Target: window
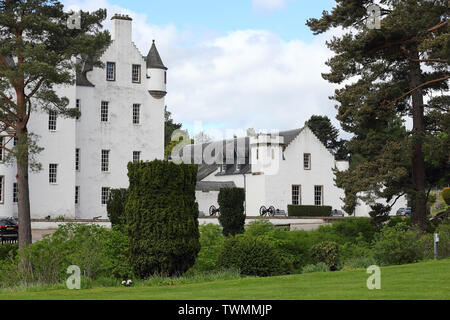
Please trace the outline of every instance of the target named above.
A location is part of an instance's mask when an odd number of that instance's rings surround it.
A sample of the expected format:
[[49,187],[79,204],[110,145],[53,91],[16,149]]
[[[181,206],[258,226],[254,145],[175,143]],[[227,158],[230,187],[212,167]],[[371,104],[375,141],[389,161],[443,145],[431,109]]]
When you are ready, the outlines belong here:
[[109,155],[110,151],[108,150],[102,150],[101,159],[101,168],[102,172],[109,172]]
[[138,104],[133,104],[133,124],[137,125],[140,124],[140,105]]
[[[81,101],[80,99],[76,99],[76,108],[81,114]],[[77,115],[76,120],[78,120],[81,118],[78,116]]]
[[314,201],[316,206],[322,206],[323,204],[323,186],[315,186],[314,189]]
[[311,170],[311,154],[309,154],[305,153],[304,156],[304,170]]
[[167,84],[167,71],[165,71],[164,76],[164,84]]
[[4,176],[0,176],[0,203],[3,204],[4,202],[4,180],[5,180]]
[[56,164],[50,164],[49,167],[49,183],[52,184],[56,184],[57,182],[57,171],[58,165]]
[[52,131],[56,131],[57,129],[57,113],[54,111],[49,111],[49,130]]
[[[0,147],[0,161],[3,161],[3,157],[4,153],[3,148]],[[0,137],[0,146],[4,146],[4,138],[2,137]]]
[[76,149],[75,158],[75,167],[76,171],[80,171],[80,149]]
[[101,104],[101,122],[108,122],[109,103],[110,102],[104,101],[102,101]]
[[18,203],[18,183],[13,183],[13,203]]
[[299,185],[293,185],[292,188],[292,204],[295,205],[301,205],[301,186]]
[[110,188],[106,187],[104,187],[102,188],[101,197],[101,203],[102,205],[106,205],[109,199],[110,195]]
[[106,71],[107,72],[106,77],[107,81],[115,81],[116,79],[116,64],[113,62],[107,62],[107,66]]
[[140,162],[141,152],[139,151],[134,151],[133,154],[133,162]]
[[80,186],[76,186],[75,189],[75,204],[78,205],[80,200]]
[[140,83],[141,81],[141,65],[132,65],[132,82],[135,83]]
[[14,137],[13,142],[14,147],[17,146],[18,142],[18,138],[16,137]]

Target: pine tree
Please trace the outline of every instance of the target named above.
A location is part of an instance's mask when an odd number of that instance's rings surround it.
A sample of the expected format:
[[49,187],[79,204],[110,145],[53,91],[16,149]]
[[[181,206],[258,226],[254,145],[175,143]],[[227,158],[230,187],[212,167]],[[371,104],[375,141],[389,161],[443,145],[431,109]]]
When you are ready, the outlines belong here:
[[[28,177],[29,169],[39,169],[38,163],[33,162],[35,153],[41,150],[38,146],[27,126],[34,113],[40,111],[52,111],[61,116],[72,117],[80,116],[74,106],[70,109],[68,98],[59,97],[55,91],[55,86],[73,84],[75,71],[80,67],[75,61],[77,57],[82,60],[89,59],[93,66],[101,67],[102,65],[98,59],[100,54],[110,42],[109,32],[101,32],[101,23],[106,17],[106,10],[99,10],[92,13],[81,12],[81,24],[79,29],[70,27],[67,22],[72,14],[63,12],[63,4],[55,0],[0,0],[0,127],[1,136],[5,141],[0,147],[15,158],[17,166],[19,231],[19,247],[23,248],[32,242]],[[7,143],[13,139],[17,139],[17,146],[11,149]]]
[[[326,63],[332,70],[322,76],[330,82],[340,84],[351,82],[336,92],[333,98],[338,102],[339,119],[344,130],[352,133],[356,136],[349,145],[353,155],[351,171],[337,176],[337,184],[346,188],[347,199],[356,204],[358,192],[365,191],[367,195],[382,195],[388,199],[397,198],[405,193],[411,199],[412,209],[412,222],[422,230],[426,229],[426,204],[429,187],[439,179],[437,172],[446,173],[449,167],[448,128],[440,124],[437,132],[432,130],[433,122],[427,121],[441,117],[448,119],[449,101],[448,91],[450,44],[447,19],[448,1],[405,0],[401,1],[377,1],[381,5],[380,11],[381,29],[369,28],[366,23],[372,16],[368,6],[374,5],[376,1],[339,0],[331,12],[324,11],[321,19],[311,19],[306,23],[316,35],[336,27],[342,27],[347,33],[326,43],[336,55]],[[407,117],[412,120],[413,130],[407,131],[399,121]]]

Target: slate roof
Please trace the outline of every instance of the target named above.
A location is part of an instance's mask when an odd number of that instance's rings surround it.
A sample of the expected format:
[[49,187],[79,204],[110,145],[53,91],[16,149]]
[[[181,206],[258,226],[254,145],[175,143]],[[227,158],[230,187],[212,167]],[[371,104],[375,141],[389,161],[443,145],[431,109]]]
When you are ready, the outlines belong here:
[[148,54],[146,58],[147,66],[147,68],[151,68],[167,70],[167,67],[165,67],[160,56],[155,44],[155,40],[153,40],[153,42]]
[[215,191],[219,191],[223,188],[236,188],[236,186],[234,182],[212,182],[198,181],[196,186],[196,190],[199,191],[206,192]]

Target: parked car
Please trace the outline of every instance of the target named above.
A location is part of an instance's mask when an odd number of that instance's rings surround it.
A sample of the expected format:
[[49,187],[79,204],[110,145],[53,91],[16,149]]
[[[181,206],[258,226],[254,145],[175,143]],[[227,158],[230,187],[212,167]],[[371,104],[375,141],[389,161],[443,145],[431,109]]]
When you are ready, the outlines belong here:
[[344,217],[345,215],[343,211],[341,210],[336,210],[336,209],[332,211],[332,216],[335,217]]
[[405,214],[405,210],[407,209],[403,208],[401,208],[397,210],[396,215],[399,216],[404,216]]
[[0,234],[1,242],[16,241],[18,240],[18,233],[19,227],[17,223],[17,222],[10,218],[1,218],[0,221]]
[[404,214],[406,216],[410,216],[412,211],[412,209],[410,208],[406,208]]

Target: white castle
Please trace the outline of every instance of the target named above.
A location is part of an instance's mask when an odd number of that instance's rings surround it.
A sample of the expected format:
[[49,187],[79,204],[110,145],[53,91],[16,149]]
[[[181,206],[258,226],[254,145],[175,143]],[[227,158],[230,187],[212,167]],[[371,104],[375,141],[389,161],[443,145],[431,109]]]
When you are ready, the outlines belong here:
[[[41,219],[49,216],[53,218],[63,216],[68,219],[91,219],[95,217],[107,218],[106,205],[110,188],[128,188],[127,165],[130,161],[148,161],[164,158],[164,112],[167,76],[167,69],[164,65],[156,48],[154,41],[147,57],[143,56],[132,41],[132,19],[128,16],[116,14],[112,19],[111,35],[113,41],[100,60],[107,66],[103,69],[85,64],[81,73],[77,74],[76,85],[57,88],[58,95],[67,97],[70,101],[69,108],[79,108],[82,116],[77,119],[62,118],[50,113],[42,112],[33,114],[29,123],[29,131],[39,136],[38,145],[44,148],[37,159],[42,165],[42,171],[29,174],[31,211],[32,218]],[[0,163],[0,216],[17,216],[17,198],[16,165]]]

